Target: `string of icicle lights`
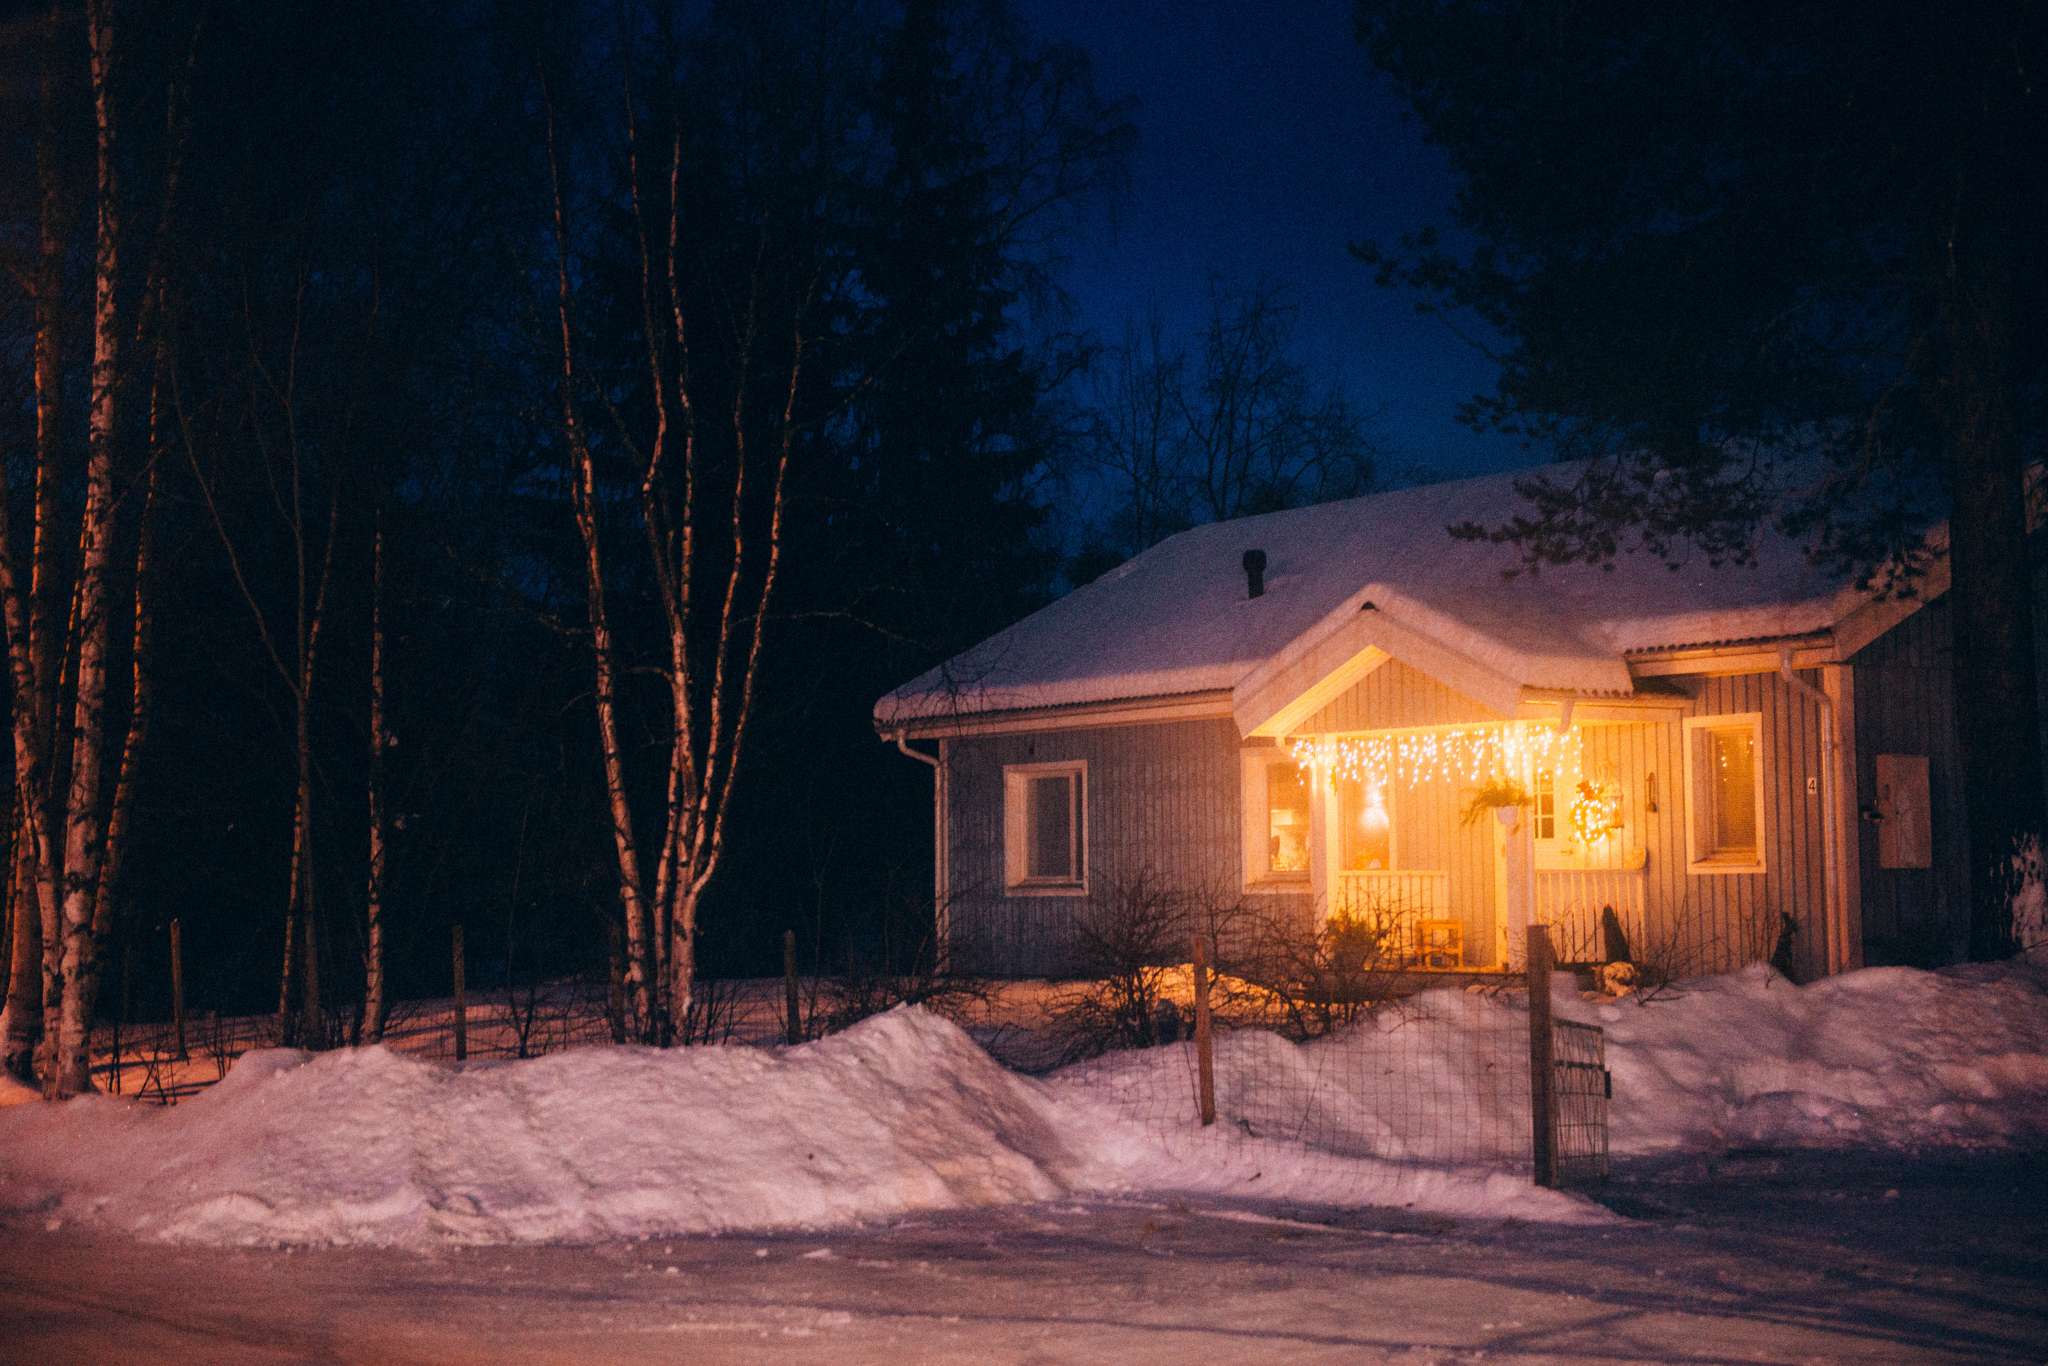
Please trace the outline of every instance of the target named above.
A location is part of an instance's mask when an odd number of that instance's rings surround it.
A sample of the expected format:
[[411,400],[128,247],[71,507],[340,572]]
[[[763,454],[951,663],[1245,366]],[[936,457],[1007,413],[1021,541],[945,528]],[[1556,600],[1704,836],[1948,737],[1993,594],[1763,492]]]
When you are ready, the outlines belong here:
[[1538,721],[1515,721],[1472,726],[1394,731],[1367,735],[1296,739],[1290,748],[1297,765],[1312,766],[1317,776],[1332,781],[1343,777],[1379,787],[1389,783],[1450,782],[1477,786],[1499,777],[1525,783],[1530,772],[1542,768],[1577,770],[1582,738],[1576,726],[1561,736],[1552,724]]

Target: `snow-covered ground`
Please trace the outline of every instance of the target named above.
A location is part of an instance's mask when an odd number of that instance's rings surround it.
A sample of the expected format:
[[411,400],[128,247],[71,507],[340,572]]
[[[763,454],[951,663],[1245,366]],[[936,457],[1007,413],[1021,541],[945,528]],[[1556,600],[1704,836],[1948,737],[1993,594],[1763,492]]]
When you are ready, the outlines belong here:
[[[275,1049],[244,1054],[223,1082],[173,1108],[102,1096],[0,1109],[0,1210],[37,1210],[46,1227],[80,1226],[186,1243],[430,1246],[593,1241],[660,1234],[869,1225],[914,1213],[1113,1193],[1174,1191],[1572,1223],[1612,1219],[1603,1207],[1496,1169],[1435,1163],[1427,1144],[1410,1134],[1401,1163],[1354,1157],[1270,1137],[1225,1087],[1222,1124],[1199,1130],[1184,1104],[1156,1102],[1186,1088],[1185,1045],[1118,1056],[1036,1080],[1002,1069],[953,1023],[906,1008],[795,1049],[583,1047],[528,1061],[449,1065],[374,1047],[314,1055]],[[1931,972],[1879,968],[1797,988],[1758,967],[1639,1000],[1588,1001],[1560,988],[1557,1012],[1606,1029],[1615,1153],[1646,1155],[1745,1147],[2048,1147],[2048,970],[2012,964]],[[1443,1028],[1497,1036],[1504,1017],[1526,1007],[1509,995],[1444,994],[1411,1004]],[[1130,1103],[1134,1080],[1163,1078],[1147,1107]],[[1307,1049],[1369,1046],[1355,1038]],[[1400,1117],[1360,1115],[1397,1130]]]

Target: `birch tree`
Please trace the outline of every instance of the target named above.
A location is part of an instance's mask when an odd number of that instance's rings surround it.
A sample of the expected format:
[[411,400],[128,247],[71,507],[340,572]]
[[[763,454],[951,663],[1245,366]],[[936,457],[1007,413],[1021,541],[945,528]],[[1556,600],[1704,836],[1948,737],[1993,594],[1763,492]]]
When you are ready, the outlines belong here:
[[[26,585],[0,486],[0,615],[4,615],[12,692],[17,829],[15,926],[8,1001],[0,1027],[9,1071],[39,1073],[45,1096],[59,1098],[90,1089],[90,1028],[132,799],[133,777],[148,727],[149,579],[156,483],[154,461],[123,462],[123,400],[144,349],[134,332],[149,333],[162,306],[162,252],[150,258],[139,317],[123,303],[132,211],[120,135],[126,98],[112,0],[94,0],[85,7],[91,128],[92,332],[82,504],[67,506],[67,485],[78,473],[66,464],[63,434],[64,269],[75,213],[65,166],[65,11],[53,8],[42,31],[37,154],[42,223],[29,288],[34,301],[37,415],[35,521]],[[120,608],[116,569],[123,537],[122,504],[142,487],[128,722],[112,801],[104,790],[115,704],[113,621]],[[179,147],[176,90],[191,68],[171,74],[165,174],[157,187],[166,219],[174,201]],[[30,939],[40,953],[40,983],[29,979]]]
[[[689,1001],[706,898],[729,854],[734,795],[748,778],[765,671],[772,666],[791,557],[812,554],[833,523],[796,513],[830,465],[872,458],[862,402],[886,378],[914,392],[901,359],[967,321],[925,305],[939,272],[976,269],[1014,291],[1070,201],[1124,145],[1126,125],[1096,102],[1074,54],[1030,50],[1006,8],[793,1],[781,4],[615,10],[616,25],[582,50],[597,54],[584,81],[559,61],[538,66],[552,204],[549,343],[558,380],[557,418],[594,663],[594,701],[627,947],[628,1006],[636,1038],[665,1044]],[[636,774],[628,686],[642,662],[659,677],[658,776]],[[920,160],[910,119],[877,99],[905,71],[957,155]],[[925,219],[944,248],[893,285],[877,253],[899,248],[905,218]],[[569,92],[591,88],[601,74],[613,101],[571,125]],[[998,334],[1005,302],[976,296]],[[596,165],[620,167],[616,181],[594,180]]]

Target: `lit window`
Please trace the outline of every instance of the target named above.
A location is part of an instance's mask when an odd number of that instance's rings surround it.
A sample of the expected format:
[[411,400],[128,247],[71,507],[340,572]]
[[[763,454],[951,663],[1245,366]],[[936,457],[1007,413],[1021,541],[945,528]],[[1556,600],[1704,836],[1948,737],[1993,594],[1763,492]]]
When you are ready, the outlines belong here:
[[1290,758],[1262,763],[1260,767],[1264,781],[1267,843],[1264,873],[1271,875],[1305,874],[1309,871],[1309,835],[1310,819],[1308,785],[1299,767]]
[[1684,724],[1689,813],[1688,828],[1690,872],[1763,872],[1761,713],[1747,714],[1689,719]]
[[1244,885],[1249,890],[1300,891],[1310,878],[1314,787],[1310,768],[1298,766],[1288,752],[1266,745],[1241,750]]
[[1339,814],[1341,829],[1341,868],[1353,871],[1382,871],[1394,868],[1393,835],[1388,790],[1384,781],[1343,778],[1338,782]]
[[1085,889],[1085,766],[1077,761],[1060,763],[1011,766],[1005,769],[1005,849],[1006,883],[1012,892],[1071,893]]
[[1541,840],[1552,840],[1556,838],[1556,803],[1555,774],[1549,771],[1540,771],[1536,777],[1534,838]]

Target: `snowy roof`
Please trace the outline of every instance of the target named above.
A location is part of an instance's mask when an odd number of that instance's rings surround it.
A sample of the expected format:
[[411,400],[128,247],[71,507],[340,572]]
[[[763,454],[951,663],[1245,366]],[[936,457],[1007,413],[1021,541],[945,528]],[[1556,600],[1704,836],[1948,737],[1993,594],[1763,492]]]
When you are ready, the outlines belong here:
[[[1635,687],[1624,656],[1641,651],[1808,635],[1829,629],[1868,601],[1867,595],[1809,565],[1796,542],[1767,532],[1752,566],[1710,566],[1704,553],[1680,546],[1676,571],[1649,553],[1622,554],[1609,569],[1574,564],[1506,578],[1518,561],[1514,548],[1451,539],[1446,527],[1466,520],[1496,526],[1529,509],[1513,485],[1534,471],[1518,471],[1207,525],[1176,535],[880,699],[874,715],[882,727],[925,718],[1235,690],[1241,704],[1248,688],[1270,683],[1328,641],[1343,651],[1370,644],[1510,713],[1522,687],[1596,695],[1628,695]],[[1248,598],[1242,555],[1253,548],[1266,553],[1265,594]]]

